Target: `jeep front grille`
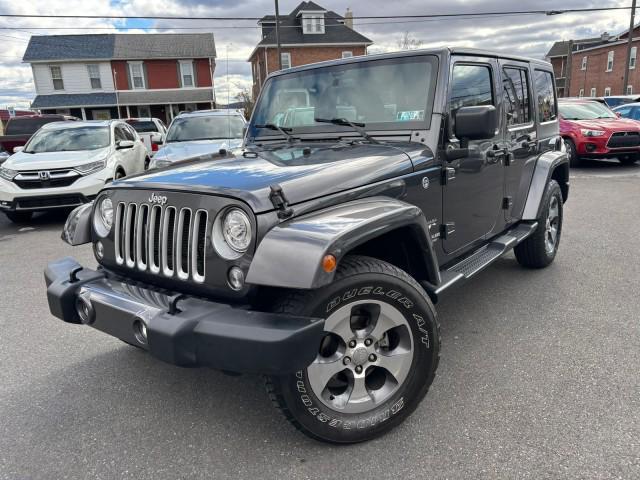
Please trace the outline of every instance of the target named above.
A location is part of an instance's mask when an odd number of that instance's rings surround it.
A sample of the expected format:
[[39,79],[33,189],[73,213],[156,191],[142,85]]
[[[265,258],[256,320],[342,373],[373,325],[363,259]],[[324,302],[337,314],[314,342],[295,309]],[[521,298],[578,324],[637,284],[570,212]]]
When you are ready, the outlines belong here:
[[152,205],[121,202],[117,204],[115,223],[115,256],[117,264],[130,268],[185,280],[191,279],[199,283],[205,282],[206,235],[208,224],[208,214],[206,210],[198,210],[194,213],[190,208],[162,207],[158,205]]

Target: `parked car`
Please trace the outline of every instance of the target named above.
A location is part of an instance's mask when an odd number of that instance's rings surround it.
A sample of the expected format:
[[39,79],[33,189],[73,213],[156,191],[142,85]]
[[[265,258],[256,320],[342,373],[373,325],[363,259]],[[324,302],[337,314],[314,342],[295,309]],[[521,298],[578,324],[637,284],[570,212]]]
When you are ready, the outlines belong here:
[[13,153],[15,148],[24,146],[31,136],[41,127],[49,123],[63,121],[76,121],[79,119],[70,116],[53,114],[46,114],[42,115],[34,115],[15,117],[10,118],[7,123],[5,130],[4,135],[0,137],[0,149],[4,149],[7,153]]
[[640,95],[620,95],[616,96],[609,96],[603,97],[607,105],[611,108],[617,107],[625,104],[639,102],[640,100]]
[[625,104],[623,105],[612,109],[619,117],[640,121],[640,102],[633,103]]
[[0,166],[3,163],[8,159],[10,155],[9,153],[5,151],[0,149]]
[[[94,271],[67,257],[49,264],[45,273],[50,311],[65,322],[88,325],[142,349],[167,362],[183,366],[207,366],[229,371],[267,374],[267,394],[297,428],[312,438],[337,443],[353,443],[377,437],[402,422],[417,408],[433,380],[440,355],[439,327],[434,304],[452,287],[459,286],[512,249],[520,265],[540,269],[554,262],[562,233],[563,205],[569,194],[569,165],[559,132],[552,65],[546,62],[473,49],[444,48],[348,58],[282,70],[267,77],[248,128],[244,150],[234,158],[187,162],[106,186],[93,204],[76,208],[65,224],[63,238],[71,245],[91,243],[100,268]],[[278,100],[280,91],[306,89],[314,110],[313,120],[284,127],[272,123],[295,105]],[[338,107],[352,109],[354,121],[336,116]]]
[[157,168],[164,167],[176,162],[201,156],[216,153],[222,150],[232,150],[241,146],[246,120],[238,110],[205,110],[183,113],[174,118],[169,127],[163,145],[156,153],[152,159],[150,168]]
[[560,100],[558,104],[560,116],[560,131],[565,143],[571,166],[578,166],[583,158],[616,158],[624,165],[632,164],[640,158],[640,124],[632,120],[620,118],[610,109],[601,103],[588,100],[573,99],[571,100]]
[[18,151],[0,166],[0,210],[13,222],[24,222],[29,220],[34,212],[58,208],[74,207],[89,201],[110,181],[143,171],[147,153],[135,130],[124,122],[112,121],[62,122],[50,123],[39,129],[27,143],[25,147],[17,147]]
[[155,118],[130,118],[125,120],[125,121],[134,128],[144,143],[150,157],[152,157],[159,148],[159,146],[164,140],[167,130],[166,126],[162,120]]

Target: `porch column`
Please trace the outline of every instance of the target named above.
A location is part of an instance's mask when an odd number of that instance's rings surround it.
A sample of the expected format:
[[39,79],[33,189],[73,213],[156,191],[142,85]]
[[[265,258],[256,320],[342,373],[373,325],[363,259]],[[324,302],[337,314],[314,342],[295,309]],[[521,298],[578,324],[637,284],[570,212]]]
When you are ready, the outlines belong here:
[[126,110],[127,118],[131,118],[130,109],[128,104],[126,107]]
[[83,107],[81,107],[81,113],[82,119],[83,121],[87,120],[85,108]]
[[169,104],[168,106],[170,114],[170,123],[174,118],[172,106],[172,104]]

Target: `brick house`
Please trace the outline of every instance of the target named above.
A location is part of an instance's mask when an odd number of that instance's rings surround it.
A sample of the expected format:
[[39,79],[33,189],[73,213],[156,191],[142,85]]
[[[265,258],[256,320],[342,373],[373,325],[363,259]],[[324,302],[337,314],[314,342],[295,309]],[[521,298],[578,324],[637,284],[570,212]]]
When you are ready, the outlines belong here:
[[553,64],[557,83],[558,95],[576,97],[580,96],[591,97],[640,93],[640,75],[636,69],[638,47],[640,43],[640,26],[636,26],[633,31],[632,47],[630,58],[629,74],[627,85],[623,85],[626,65],[628,30],[614,36],[604,33],[600,37],[577,40],[564,41],[555,43],[547,54],[547,59]]
[[32,36],[22,60],[31,65],[37,95],[31,106],[45,113],[64,113],[87,119],[138,117],[157,117],[168,123],[179,111],[212,108],[215,104],[212,79],[215,67],[215,46],[212,34],[90,34],[74,35]]
[[[374,42],[353,30],[352,12],[348,10],[344,17],[326,9],[311,1],[301,2],[289,15],[280,15],[279,36],[280,36],[282,69],[328,60],[367,54],[367,47]],[[252,65],[253,87],[253,94],[256,99],[268,74],[278,69],[277,48],[275,26],[275,15],[266,15],[258,23],[261,27],[262,38],[248,58]]]

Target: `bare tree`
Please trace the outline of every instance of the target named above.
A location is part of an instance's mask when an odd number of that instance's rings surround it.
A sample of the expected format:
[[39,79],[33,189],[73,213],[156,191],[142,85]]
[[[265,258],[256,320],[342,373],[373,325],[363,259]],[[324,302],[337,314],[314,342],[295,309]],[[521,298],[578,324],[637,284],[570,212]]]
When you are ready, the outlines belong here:
[[254,101],[251,94],[250,90],[246,87],[240,87],[240,91],[235,97],[237,101],[241,103],[243,108],[245,117],[248,119],[250,118],[253,111],[254,105]]
[[400,50],[404,50],[417,49],[421,47],[424,41],[418,39],[412,38],[411,34],[407,30],[398,41],[397,44]]

